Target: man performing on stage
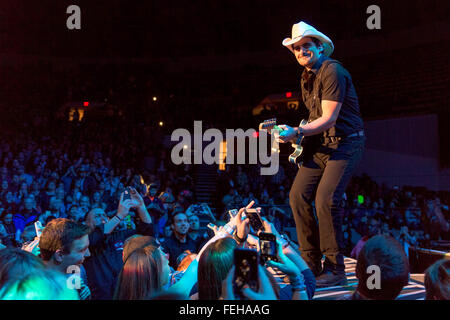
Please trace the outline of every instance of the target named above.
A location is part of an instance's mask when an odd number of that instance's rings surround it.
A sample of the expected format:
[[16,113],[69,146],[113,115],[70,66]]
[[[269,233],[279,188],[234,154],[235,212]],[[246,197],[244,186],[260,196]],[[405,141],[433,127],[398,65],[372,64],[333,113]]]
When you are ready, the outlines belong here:
[[[349,72],[337,61],[329,58],[334,49],[331,39],[308,24],[301,22],[292,26],[292,38],[285,39],[283,43],[295,56],[299,64],[305,68],[301,76],[301,88],[303,101],[309,111],[308,124],[301,127],[279,126],[284,130],[280,134],[280,142],[296,141],[299,136],[304,136],[304,151],[306,155],[293,183],[289,197],[296,225],[301,254],[315,274],[318,287],[341,285],[346,284],[344,259],[341,251],[342,245],[342,226],[343,210],[340,206],[345,189],[357,164],[362,156],[365,140],[357,95]],[[323,269],[321,261],[323,254],[325,258]],[[316,219],[313,208],[315,206]]]

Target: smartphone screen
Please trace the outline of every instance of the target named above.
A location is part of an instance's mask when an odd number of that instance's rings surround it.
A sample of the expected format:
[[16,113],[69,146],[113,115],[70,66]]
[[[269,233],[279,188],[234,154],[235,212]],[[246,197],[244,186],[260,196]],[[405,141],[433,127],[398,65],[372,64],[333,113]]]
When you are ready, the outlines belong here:
[[278,255],[276,237],[274,234],[261,232],[259,235],[260,252],[261,256],[261,263],[265,263],[266,261],[270,261],[270,260],[278,262]]
[[40,221],[36,221],[34,224],[36,233],[36,236],[39,237],[41,236],[43,227]]
[[128,200],[132,199],[131,198],[130,189],[128,186],[127,188],[125,188],[123,199],[123,201]]
[[238,210],[236,209],[232,209],[228,211],[229,214],[233,217],[234,217],[238,214]]
[[258,291],[259,287],[258,278],[258,271],[259,259],[258,252],[254,250],[244,249],[234,249],[234,258],[235,272],[233,278],[233,287],[234,295],[242,299],[247,299],[242,294],[242,287],[246,284],[254,291]]
[[263,222],[259,214],[256,209],[246,209],[245,211],[246,215],[249,219],[250,226],[252,227],[255,232],[257,232],[260,230],[264,230]]

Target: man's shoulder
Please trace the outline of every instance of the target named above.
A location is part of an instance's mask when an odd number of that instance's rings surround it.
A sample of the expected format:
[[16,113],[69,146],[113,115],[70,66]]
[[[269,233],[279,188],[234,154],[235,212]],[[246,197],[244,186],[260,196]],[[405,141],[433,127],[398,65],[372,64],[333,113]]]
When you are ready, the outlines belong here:
[[344,74],[348,73],[348,72],[340,61],[333,59],[329,58],[329,59],[324,60],[321,67],[321,71],[323,74],[322,78],[333,74]]
[[107,238],[107,242],[111,244],[114,244],[119,241],[124,241],[128,238],[136,234],[136,230],[134,229],[124,229],[122,230],[117,230],[109,234]]
[[168,246],[172,246],[176,245],[177,241],[177,240],[172,234],[170,237],[166,237],[164,241],[163,243],[162,241],[162,246],[164,247]]
[[192,247],[192,248],[197,246],[197,242],[187,235],[186,238],[186,242],[182,242],[180,241],[172,234],[170,237],[166,238],[164,242],[163,243],[163,247],[178,247]]

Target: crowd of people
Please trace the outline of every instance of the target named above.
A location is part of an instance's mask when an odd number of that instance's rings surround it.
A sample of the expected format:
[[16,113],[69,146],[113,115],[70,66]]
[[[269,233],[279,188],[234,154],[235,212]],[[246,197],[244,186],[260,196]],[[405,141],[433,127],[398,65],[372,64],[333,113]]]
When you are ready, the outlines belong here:
[[[103,148],[92,141],[84,144],[96,131],[92,126],[89,134],[72,127],[76,140],[67,135],[61,140],[44,136],[37,144],[32,138],[11,140],[0,147],[1,204],[0,299],[196,299],[205,300],[228,299],[313,299],[315,291],[315,276],[299,254],[298,247],[283,230],[292,223],[289,211],[289,167],[281,169],[278,175],[265,178],[239,167],[221,172],[219,193],[229,188],[222,200],[224,214],[209,214],[211,225],[207,232],[200,232],[200,218],[191,207],[195,200],[191,168],[184,167],[177,170],[168,163],[163,150],[152,169],[142,174],[134,171],[131,163],[114,148]],[[429,231],[433,238],[443,236],[448,210],[433,193],[423,197],[406,190],[383,190],[367,177],[357,177],[352,182],[344,199],[348,222],[364,238],[364,244],[357,243],[358,252],[353,254],[358,259],[357,276],[361,283],[350,299],[395,299],[409,279],[409,264],[404,248],[390,228],[400,227],[410,243],[418,230]],[[261,253],[258,233],[242,215],[252,205],[258,208],[264,222],[264,231],[276,235],[278,259],[258,266],[258,287],[236,293],[234,251],[247,247]],[[442,261],[428,269],[426,279],[427,297],[431,299],[448,299],[448,263]],[[383,272],[382,292],[374,292],[365,287],[365,265],[376,263],[389,272]],[[406,212],[416,210],[417,203],[427,203],[426,211],[415,220]],[[240,209],[238,215],[230,216],[229,209]],[[65,284],[75,275],[73,289]],[[439,228],[439,234],[423,227]],[[388,227],[378,225],[384,218]],[[404,211],[398,210],[404,203],[408,203]],[[383,203],[389,203],[387,212]],[[50,290],[41,290],[42,285]]]
[[[100,208],[89,211],[85,224],[66,218],[57,218],[50,220],[33,242],[22,249],[12,247],[0,249],[0,299],[106,299],[129,300],[152,299],[232,300],[239,299],[262,300],[307,300],[313,298],[315,291],[315,276],[299,254],[297,245],[278,232],[272,223],[263,217],[263,231],[273,234],[276,240],[276,260],[266,260],[264,264],[255,263],[252,268],[248,260],[236,260],[238,250],[245,253],[253,252],[261,258],[265,250],[258,239],[261,233],[255,231],[248,218],[242,215],[254,205],[253,201],[229,219],[225,226],[211,226],[214,234],[193,250],[184,250],[175,261],[170,259],[174,249],[169,243],[159,241],[154,235],[152,226],[153,222],[142,197],[136,189],[129,187],[130,194],[122,193],[116,215],[109,220]],[[409,280],[409,266],[407,257],[401,244],[391,236],[377,235],[369,239],[358,255],[356,273],[359,283],[354,293],[343,298],[356,300],[379,299],[384,300],[395,299]],[[427,269],[425,275],[426,299],[449,299],[449,281],[450,265],[448,260],[440,260]],[[176,241],[186,244],[189,236],[186,212],[174,212],[171,222]],[[367,267],[375,264],[381,269],[380,290],[374,290],[368,280]],[[138,227],[121,229],[119,225],[129,214],[131,209],[136,210]],[[251,280],[257,281],[253,286]]]
[[[215,224],[205,233],[200,225],[201,218],[190,205],[196,204],[193,166],[174,166],[169,159],[170,150],[163,144],[164,130],[157,125],[122,117],[104,118],[100,126],[96,121],[66,122],[67,118],[48,117],[35,114],[27,121],[20,121],[1,132],[0,161],[0,299],[33,299],[236,299],[244,296],[250,299],[313,299],[315,290],[315,277],[298,253],[297,245],[286,232],[286,228],[295,227],[289,207],[289,191],[296,167],[282,165],[277,175],[266,177],[259,174],[259,166],[235,166],[219,172],[218,189],[210,191],[220,198],[215,215],[210,210],[206,218]],[[347,254],[357,258],[359,263],[370,264],[374,256],[369,250],[387,250],[386,244],[399,240],[402,250],[389,252],[392,260],[380,261],[388,271],[393,268],[391,264],[405,253],[403,240],[411,246],[445,238],[449,229],[448,196],[423,190],[386,188],[363,176],[352,180],[342,201],[345,208],[343,228],[347,243]],[[233,289],[234,251],[238,248],[252,248],[260,252],[258,236],[248,225],[248,219],[229,218],[229,210],[246,207],[252,200],[265,220],[265,231],[275,234],[279,245],[278,262],[269,262],[259,268],[259,290],[246,289],[237,297]],[[448,298],[448,264],[442,262],[429,269],[426,280],[428,299]],[[397,273],[387,273],[386,282],[395,281],[393,288],[376,297],[360,286],[352,298],[396,298],[409,274],[407,259],[394,267]],[[80,276],[74,279],[74,290],[66,287],[66,280],[75,274]],[[43,229],[36,228],[34,222],[39,222]]]
[[[405,187],[401,189],[397,187],[389,188],[385,185],[379,185],[367,175],[353,177],[342,200],[343,211],[342,224],[345,246],[344,250],[348,256],[356,258],[360,248],[370,237],[379,234],[388,235],[400,240],[405,248],[418,246],[428,248],[433,240],[449,240],[450,223],[449,194],[444,192],[438,193],[421,188]],[[239,207],[251,200],[255,200],[257,204],[263,208],[268,218],[281,230],[287,227],[295,227],[289,203],[289,192],[295,173],[295,166],[281,166],[279,171],[275,176],[260,176],[258,166],[236,166],[232,171],[231,167],[220,173],[219,184],[220,211],[225,212],[232,207]]]

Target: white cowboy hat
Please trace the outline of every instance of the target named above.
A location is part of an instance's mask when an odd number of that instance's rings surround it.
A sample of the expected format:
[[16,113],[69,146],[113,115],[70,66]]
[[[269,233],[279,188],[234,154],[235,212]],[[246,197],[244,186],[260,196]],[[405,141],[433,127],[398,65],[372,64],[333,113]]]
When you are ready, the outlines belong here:
[[283,40],[282,44],[287,47],[290,51],[294,53],[294,51],[291,45],[299,41],[304,37],[312,37],[316,38],[321,41],[324,49],[324,55],[329,56],[334,50],[334,46],[330,38],[318,31],[318,30],[302,21],[292,26],[292,38],[287,38]]

